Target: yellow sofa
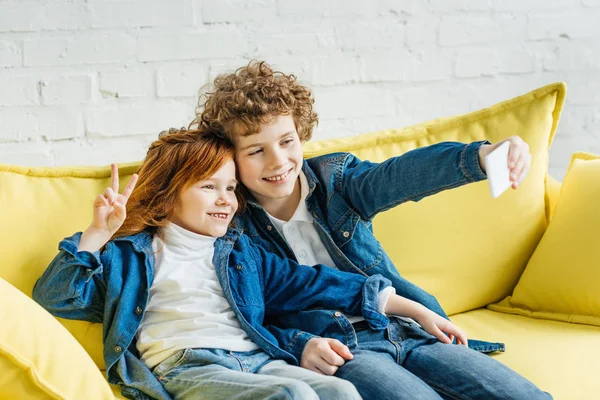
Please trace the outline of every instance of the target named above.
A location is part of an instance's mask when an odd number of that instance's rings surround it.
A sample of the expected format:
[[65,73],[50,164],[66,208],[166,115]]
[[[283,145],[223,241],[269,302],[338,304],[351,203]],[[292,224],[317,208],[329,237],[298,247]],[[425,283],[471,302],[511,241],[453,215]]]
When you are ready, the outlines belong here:
[[[600,380],[596,378],[600,365],[600,255],[593,243],[600,244],[600,216],[597,210],[600,198],[600,160],[590,155],[575,155],[563,186],[547,175],[548,150],[555,133],[566,92],[565,84],[556,83],[476,112],[430,121],[412,127],[306,144],[306,157],[333,151],[349,151],[364,159],[379,161],[418,147],[449,140],[468,142],[485,139],[493,142],[518,134],[530,145],[533,158],[531,170],[523,185],[516,191],[509,190],[497,199],[492,199],[485,181],[442,192],[416,203],[406,203],[377,216],[373,225],[377,237],[396,264],[401,274],[434,294],[456,322],[472,337],[506,343],[507,352],[491,355],[522,374],[558,399],[600,399]],[[36,399],[47,398],[89,399],[122,398],[119,389],[105,381],[101,324],[55,319],[30,299],[34,283],[56,253],[59,240],[90,224],[92,199],[109,184],[110,167],[36,168],[0,165],[0,219],[2,226],[0,245],[0,295],[3,306],[0,312],[0,398]],[[124,184],[139,164],[120,165],[120,175]]]

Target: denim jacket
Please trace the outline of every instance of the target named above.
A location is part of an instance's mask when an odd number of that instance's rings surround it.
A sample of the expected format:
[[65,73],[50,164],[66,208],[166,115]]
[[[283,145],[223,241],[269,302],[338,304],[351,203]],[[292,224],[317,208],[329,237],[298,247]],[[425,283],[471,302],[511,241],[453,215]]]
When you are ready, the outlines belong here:
[[[136,347],[136,335],[149,299],[149,290],[153,280],[155,259],[152,253],[152,235],[146,231],[136,235],[116,239],[107,243],[103,252],[77,251],[81,232],[59,242],[59,253],[36,283],[33,292],[33,298],[55,316],[103,323],[104,357],[109,383],[124,385],[122,392],[127,397],[141,399],[153,398],[170,399],[170,395],[141,360]],[[283,259],[252,244],[248,237],[233,229],[229,229],[226,235],[216,240],[213,261],[217,275],[225,296],[248,337],[272,357],[297,364],[296,358],[286,350],[281,349],[275,337],[263,325],[263,317],[292,312],[311,307],[335,308],[348,313],[364,315],[372,329],[379,330],[386,328],[389,321],[386,316],[377,312],[379,292],[391,283],[380,275],[367,278],[356,274],[346,274],[324,266],[309,267],[299,265],[289,259]]]
[[[365,276],[380,274],[389,279],[398,294],[420,303],[443,317],[448,318],[436,298],[402,277],[373,234],[372,221],[376,214],[407,201],[417,201],[444,190],[458,187],[468,183],[487,179],[479,164],[478,155],[480,146],[489,142],[483,141],[468,144],[445,142],[413,150],[380,163],[362,161],[348,153],[335,153],[304,160],[303,168],[310,188],[305,203],[313,218],[318,233],[336,266],[341,270]],[[269,321],[268,328],[283,346],[285,350],[293,354],[300,360],[306,343],[316,335],[338,339],[350,347],[356,346],[356,335],[348,319],[332,310],[309,310],[280,316]],[[254,242],[268,251],[296,260],[294,253],[285,240],[272,225],[267,213],[254,199],[249,199],[247,211],[236,219],[236,223]],[[484,353],[504,351],[504,343],[492,343],[476,340],[469,340],[469,347]],[[309,334],[305,326],[313,326]]]

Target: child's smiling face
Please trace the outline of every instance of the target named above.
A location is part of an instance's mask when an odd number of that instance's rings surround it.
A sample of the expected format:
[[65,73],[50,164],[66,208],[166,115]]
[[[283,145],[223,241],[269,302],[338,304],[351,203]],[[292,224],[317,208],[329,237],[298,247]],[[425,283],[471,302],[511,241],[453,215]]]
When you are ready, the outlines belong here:
[[301,170],[303,162],[302,144],[297,133],[293,117],[289,115],[278,115],[271,122],[262,126],[259,133],[247,136],[239,136],[235,138],[236,152],[236,162],[241,181],[257,200],[261,204],[279,200],[284,200],[291,196],[298,184],[298,176]]
[[173,223],[192,232],[206,236],[219,237],[224,235],[238,207],[238,203],[235,193],[237,183],[235,175],[235,164],[233,160],[229,160],[212,176],[204,180],[199,181],[183,190],[180,194],[178,201],[169,219]]

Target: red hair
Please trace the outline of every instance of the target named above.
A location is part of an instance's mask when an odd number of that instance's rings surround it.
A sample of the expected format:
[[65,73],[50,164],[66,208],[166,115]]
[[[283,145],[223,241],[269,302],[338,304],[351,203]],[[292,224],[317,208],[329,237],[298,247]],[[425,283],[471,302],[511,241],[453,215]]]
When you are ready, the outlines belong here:
[[[171,129],[160,133],[159,138],[151,144],[144,160],[138,171],[139,179],[126,205],[127,217],[120,229],[114,234],[113,238],[137,234],[150,227],[151,234],[161,234],[160,228],[166,225],[182,191],[199,181],[207,179],[213,175],[228,161],[234,158],[235,151],[232,143],[217,133],[200,130]],[[245,206],[240,193],[236,190],[240,211]]]

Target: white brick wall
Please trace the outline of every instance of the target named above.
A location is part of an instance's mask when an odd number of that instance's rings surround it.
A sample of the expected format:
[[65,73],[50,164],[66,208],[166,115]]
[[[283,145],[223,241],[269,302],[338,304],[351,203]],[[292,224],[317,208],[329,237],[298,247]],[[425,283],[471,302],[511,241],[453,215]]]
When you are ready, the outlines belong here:
[[550,170],[561,179],[572,151],[600,152],[600,0],[385,0],[374,2],[359,0],[86,0],[1,0],[0,5],[0,163],[31,165],[78,165],[130,161],[142,158],[148,145],[162,129],[184,126],[192,119],[199,89],[220,73],[230,71],[252,59],[265,59],[282,71],[291,72],[314,88],[321,121],[314,138],[340,137],[381,129],[405,126],[431,118],[469,112],[555,81],[566,81],[570,91],[551,155]]

